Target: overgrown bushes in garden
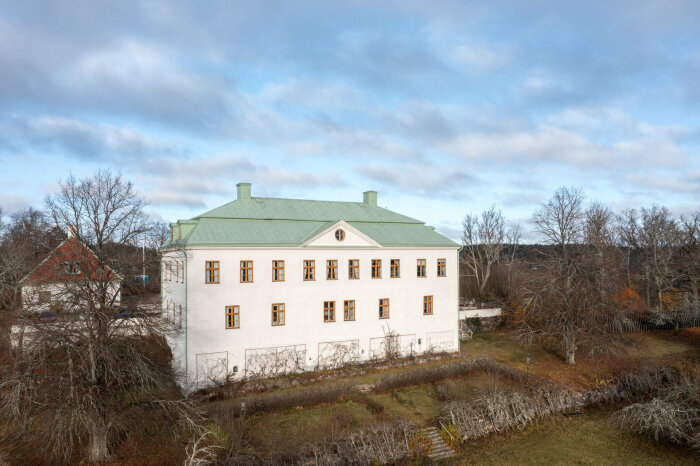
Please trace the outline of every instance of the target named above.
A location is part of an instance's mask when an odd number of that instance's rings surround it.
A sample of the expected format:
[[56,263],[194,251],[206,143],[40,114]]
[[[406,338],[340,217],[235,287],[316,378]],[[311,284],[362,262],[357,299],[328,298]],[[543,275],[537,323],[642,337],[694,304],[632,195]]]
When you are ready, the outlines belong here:
[[377,390],[384,391],[408,386],[435,382],[454,377],[462,376],[479,370],[490,372],[517,382],[524,382],[529,376],[518,369],[512,368],[501,363],[485,358],[478,359],[465,360],[438,365],[428,366],[419,366],[409,369],[386,374],[378,379],[375,385]]

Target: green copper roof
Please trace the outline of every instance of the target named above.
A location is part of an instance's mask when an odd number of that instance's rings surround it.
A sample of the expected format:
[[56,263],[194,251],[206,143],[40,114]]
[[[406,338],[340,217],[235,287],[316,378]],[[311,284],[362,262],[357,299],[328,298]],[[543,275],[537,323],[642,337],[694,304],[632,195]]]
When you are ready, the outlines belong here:
[[383,246],[404,247],[455,247],[459,246],[420,221],[377,206],[354,202],[342,202],[265,198],[236,200],[188,220],[178,221],[189,226],[182,229],[183,238],[167,244],[166,246],[184,245],[191,246],[250,246],[297,247],[342,220]]
[[215,218],[260,219],[318,221],[337,221],[382,222],[423,223],[417,220],[377,206],[369,206],[363,203],[355,202],[344,202],[267,198],[260,198],[254,197],[250,200],[236,200],[195,217],[192,219]]

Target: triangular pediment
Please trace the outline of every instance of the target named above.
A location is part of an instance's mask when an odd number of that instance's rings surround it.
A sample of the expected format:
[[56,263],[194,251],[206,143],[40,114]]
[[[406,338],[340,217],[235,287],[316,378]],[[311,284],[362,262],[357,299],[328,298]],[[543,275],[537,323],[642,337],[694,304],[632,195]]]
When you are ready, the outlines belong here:
[[359,248],[374,247],[372,248],[381,247],[381,245],[368,236],[343,221],[339,221],[303,243],[301,247],[339,247],[350,248],[355,247]]

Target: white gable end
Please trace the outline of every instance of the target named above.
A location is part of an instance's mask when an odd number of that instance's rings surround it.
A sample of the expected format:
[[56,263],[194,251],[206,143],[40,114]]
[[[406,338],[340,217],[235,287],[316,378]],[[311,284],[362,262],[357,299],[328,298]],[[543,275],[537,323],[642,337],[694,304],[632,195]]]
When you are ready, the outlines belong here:
[[[302,245],[304,247],[381,247],[378,243],[343,221],[341,221],[312,238]],[[342,240],[337,239],[336,231],[342,230]]]

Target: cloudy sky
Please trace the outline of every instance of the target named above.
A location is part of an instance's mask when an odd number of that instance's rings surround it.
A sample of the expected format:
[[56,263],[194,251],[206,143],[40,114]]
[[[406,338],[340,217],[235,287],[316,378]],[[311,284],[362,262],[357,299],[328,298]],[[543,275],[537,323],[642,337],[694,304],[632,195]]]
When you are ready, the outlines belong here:
[[562,184],[583,188],[588,198],[602,200],[617,209],[663,203],[678,214],[700,207],[700,1],[566,1],[332,1],[107,2],[73,0],[5,2],[0,7],[0,204],[6,212],[40,203],[70,172],[81,177],[103,167],[122,172],[151,203],[151,212],[167,221],[189,217],[233,199],[237,181],[253,182],[253,195],[359,201],[365,189],[379,190],[379,204],[425,221],[455,238],[463,214],[498,205],[509,219],[523,221]]

